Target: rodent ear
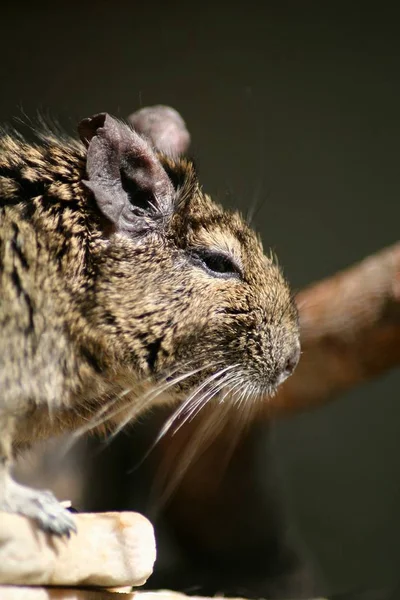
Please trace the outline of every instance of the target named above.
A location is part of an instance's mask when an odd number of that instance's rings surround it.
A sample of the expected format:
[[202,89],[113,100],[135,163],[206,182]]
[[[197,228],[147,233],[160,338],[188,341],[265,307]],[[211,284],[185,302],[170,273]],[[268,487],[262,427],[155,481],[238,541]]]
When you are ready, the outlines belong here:
[[78,127],[78,131],[82,140],[88,146],[86,168],[88,180],[83,182],[94,194],[99,209],[113,224],[118,232],[130,234],[140,233],[155,227],[160,219],[173,211],[174,189],[171,181],[148,142],[127,125],[104,113],[82,120]]
[[156,106],[146,107],[139,110],[130,115],[128,119],[136,131],[150,140],[154,148],[161,152],[171,156],[175,156],[185,154],[188,150],[190,143],[190,135],[186,127],[185,122],[179,113],[171,107],[163,105],[154,105]]

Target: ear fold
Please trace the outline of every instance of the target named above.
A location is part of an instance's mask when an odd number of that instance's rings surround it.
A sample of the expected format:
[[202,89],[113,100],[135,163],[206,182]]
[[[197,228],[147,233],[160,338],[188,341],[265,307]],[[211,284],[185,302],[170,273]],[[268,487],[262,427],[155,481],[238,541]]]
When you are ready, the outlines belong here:
[[160,218],[172,212],[174,193],[173,185],[151,147],[137,132],[133,131],[126,125],[114,119],[104,112],[82,121],[78,128],[81,140],[88,145],[86,167],[88,178],[84,183],[93,193],[100,210],[114,225],[118,232],[130,234],[140,233],[155,227]]

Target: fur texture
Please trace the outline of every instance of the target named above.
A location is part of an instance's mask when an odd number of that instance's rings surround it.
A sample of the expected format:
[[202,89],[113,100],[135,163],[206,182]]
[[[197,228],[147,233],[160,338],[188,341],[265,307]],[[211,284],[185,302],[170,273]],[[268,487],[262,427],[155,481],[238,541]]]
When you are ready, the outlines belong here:
[[[184,401],[192,395],[192,404],[185,405],[188,410],[201,407],[205,391],[210,399],[232,392],[232,397],[250,403],[269,394],[295,368],[299,353],[297,312],[288,286],[278,266],[264,255],[260,240],[237,213],[227,212],[202,191],[192,161],[154,153],[147,141],[122,159],[128,161],[130,184],[124,187],[136,220],[150,225],[124,231],[102,208],[97,187],[91,185],[86,162],[93,140],[101,140],[106,126],[102,122],[85,143],[49,133],[30,144],[17,135],[3,135],[0,140],[0,459],[3,470],[0,480],[0,508],[36,516],[15,503],[6,491],[11,450],[61,431],[94,426],[97,422],[122,423],[157,403]],[[146,186],[153,176],[147,165],[151,163],[158,173],[162,171],[172,191],[170,204],[157,206],[157,193],[149,200]],[[37,517],[45,529],[64,534],[69,526],[58,528],[44,518]],[[113,161],[120,160],[112,138],[107,147]],[[145,186],[133,173],[139,164],[147,177]],[[118,127],[128,139],[133,130],[118,122]]]

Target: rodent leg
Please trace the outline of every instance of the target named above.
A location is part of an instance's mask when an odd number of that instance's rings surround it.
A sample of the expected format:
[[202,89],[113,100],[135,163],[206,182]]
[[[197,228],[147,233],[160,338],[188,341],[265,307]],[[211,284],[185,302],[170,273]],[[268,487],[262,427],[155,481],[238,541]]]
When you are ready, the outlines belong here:
[[0,511],[20,514],[33,519],[37,522],[42,530],[60,536],[70,536],[71,532],[76,532],[76,527],[72,515],[61,505],[50,491],[44,490],[36,490],[22,485],[13,480],[10,474],[11,460],[11,445],[14,419],[0,414]]

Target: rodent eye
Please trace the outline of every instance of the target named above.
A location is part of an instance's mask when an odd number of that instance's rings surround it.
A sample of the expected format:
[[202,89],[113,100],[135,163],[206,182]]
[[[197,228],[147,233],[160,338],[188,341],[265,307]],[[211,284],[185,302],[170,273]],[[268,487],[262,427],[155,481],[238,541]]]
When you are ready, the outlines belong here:
[[230,277],[231,276],[239,276],[242,274],[239,265],[235,262],[233,258],[228,255],[221,252],[218,252],[207,249],[192,251],[192,255],[195,260],[199,262],[209,271],[220,276]]

